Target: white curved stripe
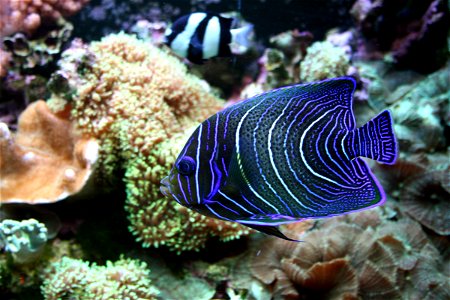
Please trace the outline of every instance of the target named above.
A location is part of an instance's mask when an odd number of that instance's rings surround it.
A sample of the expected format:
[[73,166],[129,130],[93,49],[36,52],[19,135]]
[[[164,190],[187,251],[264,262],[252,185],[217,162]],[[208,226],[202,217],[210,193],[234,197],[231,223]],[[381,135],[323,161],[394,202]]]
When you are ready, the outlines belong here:
[[192,13],[189,17],[185,27],[183,31],[178,34],[174,39],[170,45],[173,51],[178,55],[182,57],[188,57],[188,51],[192,36],[193,36],[200,23],[207,15],[204,13]]
[[[286,191],[299,205],[305,209],[311,209],[303,204],[292,192],[286,184],[279,173],[278,169],[276,168],[275,163],[273,159],[273,153],[271,148],[272,138],[272,134],[275,127],[277,123],[284,115],[286,110],[289,106],[292,100],[292,98],[287,105],[283,109],[281,114],[277,117],[270,127],[269,132],[267,146],[269,154],[269,158],[271,163],[272,168],[274,171],[278,179],[281,183]],[[287,136],[287,131],[286,134]]]
[[235,221],[228,218],[222,216],[216,212],[210,207],[209,206],[208,204],[205,204],[205,207],[218,218],[223,220],[232,221],[232,222]]
[[277,208],[265,199],[253,188],[248,180],[245,175],[240,157],[240,145],[239,147],[240,140],[239,135],[240,137],[240,130],[243,123],[248,114],[262,103],[265,100],[261,100],[261,101],[246,112],[239,122],[237,127],[235,139],[236,141],[236,157],[239,168],[241,174],[244,178],[249,188],[254,195],[261,200],[267,205],[271,207],[279,214],[279,212]]
[[302,145],[303,147],[305,137],[308,132],[315,124],[319,122],[329,114],[339,108],[346,108],[343,106],[339,105],[334,108],[333,109],[328,111],[316,120],[310,124],[307,128],[303,133],[300,139],[299,150],[301,157],[302,160],[307,169],[315,176],[329,182],[347,189],[360,189],[360,187],[354,187],[343,185],[316,172],[311,168],[306,159],[302,150]]
[[208,22],[205,32],[203,42],[203,58],[206,59],[217,56],[219,53],[220,41],[221,33],[221,28],[220,23],[218,17],[212,17]]
[[[289,169],[297,181],[304,188],[305,188],[308,193],[326,202],[330,202],[330,200],[324,198],[320,195],[311,190],[307,185],[303,183],[292,166],[290,162],[289,155],[287,151],[287,140],[288,134],[286,134],[285,137],[283,144],[285,157],[288,165]],[[302,118],[302,122],[305,117],[310,115],[311,113],[321,111],[320,109],[317,109],[322,106],[330,103],[334,101],[330,100],[321,104],[316,105],[315,108],[308,113]],[[290,132],[292,126],[297,122],[297,118],[303,111],[307,106],[306,104],[294,117],[293,121],[290,123],[286,132]],[[312,101],[313,102],[314,102],[323,98],[323,97],[317,99],[308,101],[308,103]],[[317,204],[319,203],[313,203],[318,206],[322,207],[324,206]],[[310,201],[311,202],[312,201],[308,199],[308,201]]]
[[254,214],[253,213],[249,211],[244,207],[237,202],[232,199],[228,196],[219,190],[218,193],[228,200],[235,204],[235,205],[239,207],[243,210],[250,214]]
[[267,185],[272,192],[280,201],[283,204],[287,211],[289,211],[292,215],[292,211],[291,209],[283,200],[278,194],[276,190],[274,189],[265,175],[261,166],[259,158],[259,153],[258,153],[256,144],[257,140],[256,135],[259,129],[260,125],[268,111],[270,111],[275,104],[276,106],[277,99],[274,100],[273,99],[271,105],[267,108],[265,110],[261,115],[259,118],[253,131],[253,147],[255,154],[256,163],[257,163],[260,174],[263,179],[265,185]]
[[[324,145],[325,151],[330,160],[335,164],[350,181],[345,180],[341,174],[340,174],[332,168],[329,168],[331,171],[348,184],[355,184],[355,183],[354,179],[345,172],[338,162],[334,160],[332,155],[331,154],[328,150],[328,146],[330,135],[331,137],[333,133],[338,125],[339,120],[341,120],[340,115],[341,117],[342,111],[340,111],[337,117],[333,127],[330,132],[326,137]],[[334,146],[334,141],[337,139],[333,139],[333,150],[337,153],[335,154],[339,156]],[[328,124],[327,122],[327,124],[326,128],[332,120],[333,122],[332,118]],[[335,137],[339,136],[335,133]],[[316,149],[317,147],[317,141],[316,143]]]
[[217,150],[218,141],[217,140],[218,130],[219,118],[219,114],[217,114],[216,117],[215,131],[214,138],[214,146],[213,151],[210,158],[209,163],[210,171],[212,176],[211,177],[211,188],[208,197],[213,193],[215,184],[215,171],[212,166],[212,163],[215,158]]
[[[353,174],[360,179],[364,179],[364,178],[359,176],[359,175],[354,168],[354,167],[345,149],[344,142],[349,133],[347,130],[342,138],[340,143],[342,151],[343,152],[348,163],[344,163],[344,165],[348,171],[349,172]],[[340,156],[336,146],[336,141],[335,139],[333,146],[336,152],[340,159],[342,159],[342,157]]]
[[196,164],[195,179],[196,187],[197,201],[199,205],[201,202],[199,186],[199,175],[200,157],[201,139],[203,124],[200,124],[199,127],[199,131],[197,139],[197,143],[196,160]]

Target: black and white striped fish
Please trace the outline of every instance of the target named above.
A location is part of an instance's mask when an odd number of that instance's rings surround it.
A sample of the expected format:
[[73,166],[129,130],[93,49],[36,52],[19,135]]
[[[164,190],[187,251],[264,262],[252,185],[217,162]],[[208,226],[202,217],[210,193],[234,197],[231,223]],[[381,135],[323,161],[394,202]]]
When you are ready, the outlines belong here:
[[365,162],[358,157],[362,156],[387,164],[394,164],[397,154],[397,144],[389,111],[384,111],[360,128],[356,128],[352,107],[352,97],[355,87],[355,79],[343,77],[312,83],[285,87],[262,94],[231,106],[205,120],[191,136],[175,163],[170,175],[162,180],[161,192],[181,204],[202,214],[224,220],[234,221],[269,234],[288,239],[278,230],[277,225],[299,221],[303,219],[335,216],[369,208],[383,204],[386,198],[385,193]]
[[212,57],[228,57],[232,55],[232,50],[236,48],[230,45],[238,45],[247,48],[249,44],[249,38],[254,27],[250,25],[235,29],[231,29],[233,21],[233,19],[220,16],[216,14],[198,12],[183,16],[176,20],[172,26],[166,33],[166,42],[173,51],[178,55],[185,58],[194,63],[199,64]]

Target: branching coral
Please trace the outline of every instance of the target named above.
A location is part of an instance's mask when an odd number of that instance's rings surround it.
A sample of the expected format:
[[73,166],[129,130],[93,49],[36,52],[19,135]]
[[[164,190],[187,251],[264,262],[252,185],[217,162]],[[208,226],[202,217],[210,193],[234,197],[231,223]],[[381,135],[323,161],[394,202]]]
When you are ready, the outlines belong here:
[[29,0],[2,0],[0,7],[0,38],[19,32],[24,32],[28,34],[31,34],[37,30],[41,24],[48,22],[54,22],[63,17],[69,16],[80,10],[89,0],[41,0],[37,1]]
[[[413,298],[427,294],[431,297],[446,292],[446,270],[436,269],[430,275],[419,262],[423,259],[423,252],[427,249],[435,249],[428,241],[420,226],[412,220],[405,218],[396,222],[386,220],[376,209],[322,221],[312,230],[298,237],[305,242],[295,243],[273,238],[262,245],[253,261],[252,270],[256,277],[271,288],[276,299],[315,299],[321,296],[331,299],[362,299],[401,298],[403,294]],[[419,280],[424,276],[428,276],[428,282],[432,282],[439,287],[435,289]],[[443,263],[438,253],[435,258],[438,262]],[[295,232],[290,232],[290,236],[295,236]]]
[[156,288],[152,286],[149,277],[150,270],[147,267],[146,263],[135,260],[121,258],[121,259],[115,262],[108,261],[106,266],[99,266],[75,259],[64,257],[61,260],[51,265],[45,272],[45,280],[41,288],[43,294],[46,300],[66,298],[65,297],[81,299],[155,299],[158,292]]
[[48,238],[47,229],[44,224],[38,222],[37,220],[33,219],[18,221],[6,219],[0,223],[0,248],[4,247],[5,251],[10,252],[15,262],[20,263],[26,263],[31,261],[36,258],[36,257],[43,248]]
[[0,187],[0,203],[48,203],[60,200],[81,190],[85,185],[93,170],[93,165],[97,159],[98,151],[98,143],[90,138],[82,138],[73,132],[71,123],[63,113],[56,115],[49,109],[44,101],[37,101],[27,107],[20,117],[17,134],[11,134],[6,125],[0,122],[0,166],[2,175]]
[[344,49],[333,45],[331,42],[325,41],[323,42],[316,42],[307,48],[307,54],[300,64],[300,79],[305,82],[315,81],[335,77],[346,75],[350,65],[349,57]]
[[[125,34],[107,36],[102,41],[93,43],[88,47],[78,45],[77,51],[73,49],[63,55],[61,75],[68,79],[69,84],[76,83],[76,92],[73,101],[72,116],[76,123],[78,129],[88,136],[96,138],[100,141],[101,147],[99,168],[105,178],[111,178],[115,170],[125,169],[125,178],[127,197],[126,206],[131,224],[130,229],[145,246],[154,246],[165,245],[177,251],[199,249],[204,243],[208,236],[218,236],[224,239],[231,239],[249,231],[238,225],[210,219],[188,210],[183,209],[176,202],[170,202],[161,195],[159,189],[161,177],[166,176],[189,134],[198,123],[221,108],[223,103],[209,92],[207,84],[195,77],[187,74],[186,67],[176,59],[156,48]],[[55,95],[51,101],[52,107],[64,107],[63,98]],[[85,52],[84,56],[79,56],[80,52]]]

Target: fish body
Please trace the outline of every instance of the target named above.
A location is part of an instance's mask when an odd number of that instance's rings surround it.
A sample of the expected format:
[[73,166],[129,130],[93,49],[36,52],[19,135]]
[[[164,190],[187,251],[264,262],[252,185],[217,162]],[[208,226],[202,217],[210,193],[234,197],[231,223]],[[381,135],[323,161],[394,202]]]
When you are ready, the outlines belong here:
[[397,155],[397,146],[389,111],[384,111],[360,128],[356,128],[352,107],[352,97],[355,87],[355,80],[349,77],[343,77],[312,83],[285,87],[259,95],[229,107],[205,120],[194,132],[179,155],[168,177],[162,179],[161,193],[187,207],[207,216],[240,223],[266,233],[287,239],[276,227],[281,224],[291,223],[310,218],[320,218],[340,215],[381,205],[386,199],[385,193],[365,162],[358,157],[363,156],[388,164],[394,163]]
[[198,12],[187,15],[181,17],[175,21],[170,30],[166,31],[166,42],[173,51],[178,55],[185,58],[194,63],[199,64],[212,57],[230,57],[232,53],[231,45],[235,44],[244,47],[248,46],[248,40],[252,30],[252,26],[250,25],[240,28],[232,29],[233,19],[224,17],[217,14]]

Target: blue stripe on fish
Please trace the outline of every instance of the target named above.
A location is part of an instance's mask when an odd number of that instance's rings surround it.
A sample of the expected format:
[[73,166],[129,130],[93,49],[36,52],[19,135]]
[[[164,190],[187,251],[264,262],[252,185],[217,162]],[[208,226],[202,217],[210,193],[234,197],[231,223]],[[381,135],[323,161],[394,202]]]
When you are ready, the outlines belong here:
[[166,196],[174,198],[177,202],[205,215],[225,220],[235,221],[269,234],[288,239],[276,229],[276,225],[294,222],[304,219],[335,216],[373,207],[382,204],[386,198],[382,188],[364,161],[358,157],[363,156],[388,164],[394,163],[397,155],[397,147],[390,112],[384,111],[360,128],[356,128],[352,107],[352,97],[356,82],[349,76],[307,84],[285,87],[256,96],[234,105],[212,116],[197,128],[179,156],[169,176],[162,181],[162,191]]

